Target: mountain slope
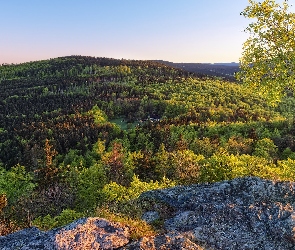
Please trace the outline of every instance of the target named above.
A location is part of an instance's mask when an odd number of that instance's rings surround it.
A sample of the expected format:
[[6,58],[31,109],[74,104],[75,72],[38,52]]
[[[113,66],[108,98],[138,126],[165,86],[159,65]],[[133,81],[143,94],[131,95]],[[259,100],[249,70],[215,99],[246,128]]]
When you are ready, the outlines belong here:
[[238,83],[207,77],[200,78],[183,70],[152,61],[120,60],[78,56],[72,56],[15,65],[0,65],[0,211],[0,235],[32,225],[48,229],[67,223],[82,216],[105,216],[137,225],[134,230],[140,231],[142,227],[150,231],[151,225],[139,224],[142,211],[136,199],[145,191],[181,185],[228,180],[238,177],[255,176],[266,179],[294,181],[295,151],[295,125],[292,121],[295,100],[291,92],[277,108],[268,106],[265,100],[251,90]]

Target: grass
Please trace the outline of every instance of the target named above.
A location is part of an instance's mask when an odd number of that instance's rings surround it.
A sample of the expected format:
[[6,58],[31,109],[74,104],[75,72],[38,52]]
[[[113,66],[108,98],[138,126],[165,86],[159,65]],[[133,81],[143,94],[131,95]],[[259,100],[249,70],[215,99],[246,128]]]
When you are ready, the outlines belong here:
[[116,118],[109,120],[111,123],[114,123],[119,126],[122,130],[126,130],[132,128],[134,128],[137,124],[137,122],[132,123],[128,123],[124,117],[119,117],[117,118]]

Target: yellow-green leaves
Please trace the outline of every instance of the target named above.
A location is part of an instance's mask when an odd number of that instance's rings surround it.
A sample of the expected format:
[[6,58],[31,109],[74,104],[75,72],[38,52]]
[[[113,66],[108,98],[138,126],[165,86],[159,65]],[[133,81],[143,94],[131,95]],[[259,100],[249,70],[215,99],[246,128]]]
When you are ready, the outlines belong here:
[[106,123],[108,118],[107,119],[107,115],[96,105],[88,112],[91,115],[93,115],[95,124],[99,124],[101,125]]
[[294,76],[295,64],[295,13],[289,12],[288,0],[284,1],[282,5],[277,4],[274,0],[267,0],[260,2],[249,0],[249,4],[241,14],[247,18],[256,20],[248,25],[245,31],[251,35],[243,45],[243,52],[240,61],[240,71],[237,75],[237,78],[256,91],[263,97],[267,98],[270,105],[276,105],[280,100],[284,94],[286,89],[295,89],[295,80]]
[[155,181],[145,182],[141,181],[138,177],[134,175],[133,178],[132,182],[130,183],[130,187],[126,187],[118,184],[116,182],[112,182],[104,186],[103,190],[102,191],[108,201],[116,201],[118,202],[127,201],[138,198],[140,194],[146,191],[157,189],[167,188],[170,187],[175,186],[175,182],[172,181],[164,177],[161,182]]

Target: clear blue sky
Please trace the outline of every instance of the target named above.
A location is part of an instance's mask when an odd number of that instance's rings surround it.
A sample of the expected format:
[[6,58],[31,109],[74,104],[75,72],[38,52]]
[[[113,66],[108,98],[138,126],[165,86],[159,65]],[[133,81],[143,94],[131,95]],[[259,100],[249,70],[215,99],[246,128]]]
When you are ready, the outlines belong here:
[[78,55],[132,59],[159,59],[177,62],[227,62],[238,61],[242,51],[242,44],[249,36],[243,32],[249,21],[239,14],[248,4],[248,0],[0,0],[0,63],[15,63],[53,58],[61,56]]

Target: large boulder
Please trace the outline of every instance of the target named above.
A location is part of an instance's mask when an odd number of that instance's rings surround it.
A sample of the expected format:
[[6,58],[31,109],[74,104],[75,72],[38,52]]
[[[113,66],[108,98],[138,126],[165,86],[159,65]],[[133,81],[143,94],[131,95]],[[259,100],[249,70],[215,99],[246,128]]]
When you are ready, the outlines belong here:
[[266,249],[270,250],[287,249],[295,249],[295,215],[294,211],[295,199],[295,183],[291,182],[275,182],[252,177],[231,180],[218,183],[186,186],[179,186],[167,189],[150,191],[142,194],[141,199],[156,204],[160,202],[165,203],[172,207],[175,211],[164,221],[164,226],[166,230],[180,233],[191,232],[194,236],[194,241],[211,249]]
[[59,249],[66,250],[73,249],[77,250],[96,249],[116,249],[127,244],[129,241],[129,233],[127,228],[117,223],[113,223],[101,218],[81,218],[66,226],[61,228],[43,232],[34,227],[22,230],[4,237],[0,237],[0,250],[13,250],[17,249],[26,250],[40,249],[49,250]]
[[204,248],[197,244],[192,241],[191,238],[195,238],[187,234],[182,234],[175,232],[170,232],[172,233],[167,233],[163,235],[144,237],[137,241],[135,241],[119,249],[122,250],[171,250],[203,250]]

